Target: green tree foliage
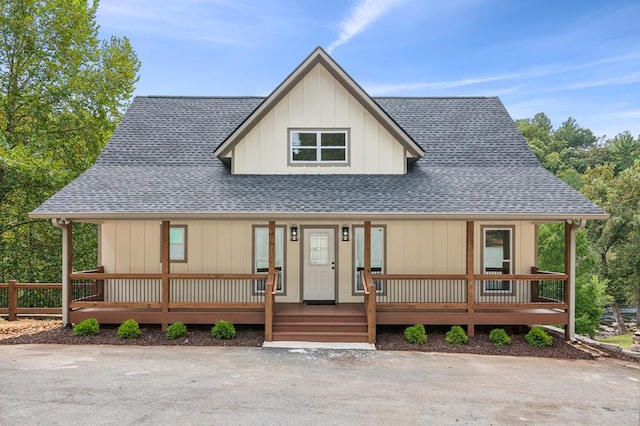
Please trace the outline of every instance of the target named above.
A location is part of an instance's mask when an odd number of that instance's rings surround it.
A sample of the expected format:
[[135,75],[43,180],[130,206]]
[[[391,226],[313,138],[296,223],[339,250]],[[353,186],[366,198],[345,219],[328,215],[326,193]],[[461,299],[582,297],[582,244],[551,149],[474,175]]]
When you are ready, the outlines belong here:
[[[26,214],[89,167],[96,159],[123,112],[134,89],[140,64],[127,38],[113,38],[100,42],[96,20],[97,1],[0,0],[0,276],[0,281],[15,279],[22,281],[58,281],[60,277],[60,232],[45,221],[30,220]],[[96,233],[94,225],[82,225],[75,228],[76,269],[95,267]]]
[[611,214],[611,218],[607,221],[596,221],[590,225],[589,231],[600,256],[602,275],[610,281],[609,292],[619,300],[623,300],[632,305],[640,304],[640,159],[636,159],[630,167],[622,171],[616,177],[614,165],[609,164],[588,170],[584,177],[584,193],[597,202]]

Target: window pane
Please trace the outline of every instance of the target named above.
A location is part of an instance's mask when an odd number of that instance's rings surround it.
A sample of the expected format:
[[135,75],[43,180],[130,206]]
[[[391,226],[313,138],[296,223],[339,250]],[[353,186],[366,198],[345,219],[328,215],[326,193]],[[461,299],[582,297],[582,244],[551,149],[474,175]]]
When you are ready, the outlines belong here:
[[186,227],[170,227],[169,234],[169,240],[170,246],[169,251],[170,261],[186,261]]
[[316,132],[312,133],[292,132],[292,147],[313,147],[317,146],[317,137]]
[[292,161],[317,161],[317,153],[316,149],[294,149],[292,152]]
[[328,237],[325,235],[320,235],[312,234],[310,237],[310,246],[309,257],[310,255],[309,264],[312,265],[328,265]]
[[346,133],[323,133],[321,136],[321,144],[323,147],[338,146],[342,147],[346,146]]
[[[371,267],[373,273],[384,273],[384,228],[380,227],[371,227]],[[360,275],[360,271],[364,269],[364,227],[356,227],[354,230],[354,241],[355,247],[354,266],[356,291],[361,292],[363,288]],[[380,281],[373,280],[379,292],[382,290]]]
[[184,243],[184,228],[170,228],[170,243],[173,244]]
[[321,160],[329,162],[330,161],[346,161],[346,151],[342,149],[323,149],[321,152]]
[[[268,227],[254,227],[254,272],[264,273],[268,271],[269,263],[269,234]],[[278,292],[283,290],[284,274],[284,228],[278,227],[275,230],[275,267],[279,272],[277,287]],[[264,282],[260,282],[256,281],[256,291],[264,291]]]
[[507,229],[486,229],[485,234],[484,263],[485,272],[502,272],[507,274],[511,272],[511,230]]

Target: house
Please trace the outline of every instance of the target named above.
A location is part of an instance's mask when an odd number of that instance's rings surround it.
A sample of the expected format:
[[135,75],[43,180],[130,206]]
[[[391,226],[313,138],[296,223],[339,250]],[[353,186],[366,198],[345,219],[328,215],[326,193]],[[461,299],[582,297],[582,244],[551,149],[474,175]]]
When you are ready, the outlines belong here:
[[[541,167],[498,97],[440,98],[370,97],[325,51],[318,47],[267,97],[136,97],[94,166],[33,211],[33,218],[49,218],[63,230],[64,323],[69,324],[93,316],[103,323],[118,323],[129,318],[165,326],[175,321],[210,324],[220,319],[265,325],[265,340],[347,340],[375,342],[376,324],[461,324],[472,335],[477,324],[564,324],[567,339],[574,333],[575,230],[587,220],[607,218],[602,210]],[[566,270],[544,273],[537,270],[536,229],[540,223],[565,223]],[[87,222],[99,224],[99,267],[92,271],[72,272],[72,223]]]

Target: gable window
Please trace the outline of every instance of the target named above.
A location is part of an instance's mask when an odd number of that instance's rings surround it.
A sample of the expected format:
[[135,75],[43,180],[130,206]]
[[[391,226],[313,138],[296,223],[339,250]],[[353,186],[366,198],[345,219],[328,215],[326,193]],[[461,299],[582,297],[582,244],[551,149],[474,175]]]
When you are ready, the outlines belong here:
[[187,225],[171,225],[169,231],[169,254],[171,262],[182,263],[187,262]]
[[348,164],[348,130],[290,130],[289,138],[290,140],[290,147],[289,160],[291,164],[329,163],[338,164]]
[[[482,227],[483,241],[483,264],[482,269],[484,274],[513,274],[514,269],[513,260],[513,241],[514,227]],[[512,281],[506,280],[485,280],[483,283],[483,293],[504,293],[509,294],[513,292],[513,285]]]
[[[253,226],[253,268],[255,273],[267,273],[269,269],[269,231],[267,226]],[[285,276],[284,263],[284,244],[285,226],[277,226],[275,230],[275,269],[279,271],[278,277],[277,288],[277,293],[284,293],[284,280]],[[254,291],[257,293],[264,293],[265,289],[265,281],[256,281],[254,285]]]
[[[386,243],[385,238],[385,227],[379,226],[371,226],[371,271],[374,277],[376,273],[384,273],[385,255],[385,247]],[[355,273],[354,282],[355,283],[354,290],[355,293],[363,293],[364,289],[361,277],[361,272],[364,268],[365,264],[364,260],[364,227],[358,226],[354,228],[354,269]],[[379,294],[384,291],[382,281],[373,279]]]

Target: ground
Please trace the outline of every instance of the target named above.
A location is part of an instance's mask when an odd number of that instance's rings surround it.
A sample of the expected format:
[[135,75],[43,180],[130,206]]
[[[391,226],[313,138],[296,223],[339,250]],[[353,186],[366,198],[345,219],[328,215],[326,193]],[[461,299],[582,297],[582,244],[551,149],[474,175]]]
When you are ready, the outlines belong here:
[[[10,322],[0,319],[0,344],[95,344],[149,346],[217,346],[260,347],[264,341],[263,328],[259,326],[246,326],[238,325],[236,337],[231,340],[217,340],[211,337],[210,327],[200,326],[190,326],[187,336],[174,340],[168,340],[158,326],[141,326],[142,335],[136,339],[121,339],[116,337],[116,326],[102,326],[97,336],[74,336],[71,329],[62,327],[61,321],[56,319],[22,319]],[[553,346],[544,348],[533,348],[523,338],[528,329],[524,327],[506,327],[507,331],[513,342],[510,346],[496,347],[487,339],[491,327],[477,327],[475,336],[470,338],[467,345],[452,345],[443,340],[448,327],[427,326],[428,342],[424,345],[415,345],[406,341],[403,335],[404,327],[379,327],[376,347],[381,350],[479,354],[492,355],[527,356],[570,359],[591,359],[592,355],[571,344],[566,343],[562,335],[550,333],[554,336]],[[627,359],[622,353],[610,353],[611,357]]]

